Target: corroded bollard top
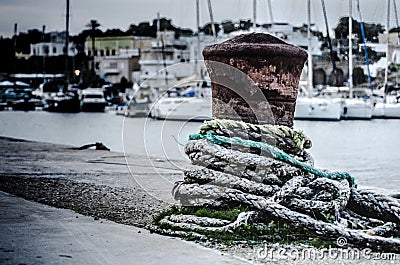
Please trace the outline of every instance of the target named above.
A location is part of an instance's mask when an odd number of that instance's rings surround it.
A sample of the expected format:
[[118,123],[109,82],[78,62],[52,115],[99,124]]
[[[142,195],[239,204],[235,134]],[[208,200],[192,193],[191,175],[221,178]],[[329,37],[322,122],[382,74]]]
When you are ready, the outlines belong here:
[[277,124],[292,127],[300,76],[308,53],[303,49],[287,43],[280,39],[264,33],[251,33],[237,36],[222,43],[208,46],[203,50],[206,66],[212,82],[213,110],[213,118],[220,118],[239,120],[256,124]]

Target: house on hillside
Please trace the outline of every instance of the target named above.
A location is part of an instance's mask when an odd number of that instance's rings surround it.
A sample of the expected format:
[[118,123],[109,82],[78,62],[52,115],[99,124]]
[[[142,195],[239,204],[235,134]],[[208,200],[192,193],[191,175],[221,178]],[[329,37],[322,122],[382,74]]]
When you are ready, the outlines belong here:
[[[65,32],[50,32],[50,41],[46,42],[42,42],[30,45],[30,56],[38,56],[45,57],[43,56],[50,57],[61,56],[65,54]],[[75,48],[75,44],[70,42],[68,46],[68,56],[75,56],[77,53],[77,49]]]
[[85,43],[85,52],[87,56],[94,58],[95,72],[102,78],[111,83],[119,83],[122,77],[126,78],[129,82],[139,82],[139,69],[140,71],[139,60],[142,49],[143,50],[150,48],[152,39],[147,37],[119,36],[113,37],[95,37],[95,49],[92,48],[92,39],[88,37]]

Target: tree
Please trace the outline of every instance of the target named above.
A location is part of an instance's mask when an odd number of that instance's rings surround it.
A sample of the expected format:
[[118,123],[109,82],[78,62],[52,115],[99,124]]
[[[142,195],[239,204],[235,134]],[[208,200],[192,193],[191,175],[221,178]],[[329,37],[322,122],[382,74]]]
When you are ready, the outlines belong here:
[[223,29],[226,34],[230,33],[236,30],[235,26],[233,22],[229,20],[226,20],[221,23]]
[[248,30],[252,27],[252,23],[253,24],[251,20],[240,20],[239,23],[239,30]]
[[[338,39],[344,39],[348,38],[349,29],[348,26],[348,17],[341,17],[336,27],[335,29],[334,27],[335,38]],[[353,19],[352,20],[352,24],[353,32],[357,32],[357,27],[359,27],[359,26],[358,22]]]
[[[171,31],[176,31],[177,28],[176,27],[172,25],[171,19],[162,18],[161,17],[159,21],[160,27],[160,31],[168,30]],[[159,20],[155,19],[153,21],[153,27],[157,28],[158,21]]]
[[12,39],[8,38],[4,38],[4,40],[2,36],[0,38],[0,72],[6,73],[10,73],[13,71],[14,53],[14,48]]
[[121,36],[127,36],[130,34],[119,29],[113,28],[115,29],[108,29],[104,32],[104,36],[110,37]]
[[[89,28],[90,28],[90,34],[92,42],[92,50],[93,58],[96,54],[95,53],[95,37],[97,28],[101,25],[97,22],[98,21],[93,19],[85,26]],[[92,64],[92,68],[93,74],[95,71],[95,63],[94,58]]]
[[42,32],[36,29],[31,29],[26,33],[19,33],[17,36],[16,47],[16,51],[19,53],[29,54],[30,52],[30,44],[33,44],[41,42],[42,38]]
[[156,37],[156,26],[151,26],[149,22],[142,22],[138,24],[140,25],[131,24],[128,30],[128,33],[135,36],[141,36]]
[[359,67],[355,67],[353,70],[353,84],[356,85],[358,85],[367,82],[367,77],[364,73],[363,69]]
[[[384,33],[384,28],[381,24],[367,23],[363,23],[364,25],[365,36],[366,40],[375,43],[379,42],[378,37],[379,33]],[[348,17],[342,17],[341,19],[340,17],[338,24],[334,30],[335,34],[335,38],[339,39],[342,38],[348,38]],[[353,19],[352,22],[353,33],[357,35],[360,44],[361,42],[362,44],[362,39],[361,28],[360,24],[358,21]]]
[[[213,35],[212,27],[212,23],[208,23],[202,28],[201,32],[202,31],[207,35]],[[216,33],[217,35],[220,30],[220,28],[219,24],[214,24]]]

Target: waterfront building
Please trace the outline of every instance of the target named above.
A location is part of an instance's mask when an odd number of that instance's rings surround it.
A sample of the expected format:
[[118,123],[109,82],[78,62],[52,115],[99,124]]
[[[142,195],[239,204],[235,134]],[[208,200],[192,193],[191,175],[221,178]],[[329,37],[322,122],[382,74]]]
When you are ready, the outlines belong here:
[[85,44],[85,51],[86,55],[94,59],[95,71],[97,75],[109,82],[114,83],[118,83],[123,77],[132,82],[138,82],[138,72],[140,69],[139,62],[140,53],[142,49],[147,49],[151,42],[151,38],[143,37],[138,38],[131,36],[116,36],[112,37],[95,37],[95,51],[92,50],[92,41],[90,37],[87,38]]
[[[40,42],[35,44],[31,44],[30,47],[30,56],[51,57],[59,56],[63,56],[65,53],[64,51],[65,47],[65,31],[61,32],[50,32],[50,40],[45,42]],[[75,48],[75,44],[70,42],[68,46],[68,56],[73,56],[77,55],[77,49]]]

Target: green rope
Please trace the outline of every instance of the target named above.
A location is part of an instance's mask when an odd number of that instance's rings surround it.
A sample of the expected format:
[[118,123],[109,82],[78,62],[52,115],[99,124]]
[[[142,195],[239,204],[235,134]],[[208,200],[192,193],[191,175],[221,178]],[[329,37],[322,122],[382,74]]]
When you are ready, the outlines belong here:
[[265,151],[271,155],[275,159],[285,162],[289,163],[294,166],[301,168],[308,172],[318,176],[323,177],[330,179],[346,179],[349,183],[351,187],[356,187],[355,180],[349,173],[345,172],[329,172],[323,171],[303,162],[299,161],[281,150],[275,147],[263,142],[258,142],[250,140],[245,140],[238,137],[231,137],[233,138],[222,136],[214,135],[209,131],[204,134],[199,134],[189,135],[189,140],[193,140],[206,139],[218,145],[223,144],[230,144],[239,145],[251,148],[256,148]]
[[212,120],[208,120],[204,122],[199,131],[200,134],[205,134],[207,131],[217,129],[234,129],[240,129],[244,131],[249,131],[260,132],[263,134],[269,134],[279,136],[279,137],[291,139],[295,143],[296,147],[302,150],[311,148],[312,144],[310,139],[303,132],[299,130],[294,130],[286,126],[279,125],[265,124],[254,124],[246,123],[242,121],[231,120],[225,119],[214,119]]

